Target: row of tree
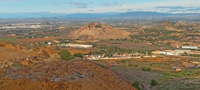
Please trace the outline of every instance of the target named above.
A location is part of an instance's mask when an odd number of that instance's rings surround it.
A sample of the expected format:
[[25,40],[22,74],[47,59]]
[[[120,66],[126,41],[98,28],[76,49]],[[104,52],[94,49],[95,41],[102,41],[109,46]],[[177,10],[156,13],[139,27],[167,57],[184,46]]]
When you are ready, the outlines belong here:
[[[132,86],[139,90],[143,90],[140,88],[139,82],[137,81],[136,80],[133,84],[132,82]],[[156,86],[158,83],[156,80],[152,79],[151,82],[151,86]]]

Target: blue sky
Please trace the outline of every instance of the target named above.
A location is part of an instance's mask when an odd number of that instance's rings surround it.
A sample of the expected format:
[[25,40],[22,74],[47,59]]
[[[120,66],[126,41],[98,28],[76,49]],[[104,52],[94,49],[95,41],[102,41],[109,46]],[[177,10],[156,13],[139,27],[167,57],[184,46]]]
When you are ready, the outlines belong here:
[[198,0],[0,0],[0,11],[1,13],[8,12],[43,12],[62,13],[95,13],[114,12],[120,12],[139,11],[148,11],[161,12],[180,13],[199,13],[200,11],[200,1]]

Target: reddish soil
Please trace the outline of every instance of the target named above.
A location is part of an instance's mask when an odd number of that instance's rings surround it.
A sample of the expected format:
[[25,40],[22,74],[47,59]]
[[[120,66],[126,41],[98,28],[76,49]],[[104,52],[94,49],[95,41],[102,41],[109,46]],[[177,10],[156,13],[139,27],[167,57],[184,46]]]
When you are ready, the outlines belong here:
[[33,52],[29,51],[31,52],[23,50],[19,47],[14,46],[5,42],[0,42],[0,63],[8,60],[14,58],[24,57],[29,56],[36,54],[36,52]]
[[155,67],[151,67],[151,69],[161,71],[166,71],[164,69]]
[[50,37],[48,38],[38,38],[24,39],[20,39],[16,41],[23,42],[36,42],[49,41],[54,40],[58,37]]
[[141,60],[153,62],[162,61],[163,59],[163,57],[159,57],[153,58],[155,57],[151,57],[147,58],[142,58]]
[[52,61],[34,64],[30,64],[27,68],[27,66],[18,66],[11,68],[5,69],[2,71],[0,70],[1,79],[0,80],[0,89],[3,90],[14,90],[12,89],[19,90],[136,90],[135,88],[131,86],[131,84],[126,82],[115,74],[115,73],[108,69],[103,68],[89,61],[85,61],[76,59],[77,60],[65,61],[60,60],[58,61]]

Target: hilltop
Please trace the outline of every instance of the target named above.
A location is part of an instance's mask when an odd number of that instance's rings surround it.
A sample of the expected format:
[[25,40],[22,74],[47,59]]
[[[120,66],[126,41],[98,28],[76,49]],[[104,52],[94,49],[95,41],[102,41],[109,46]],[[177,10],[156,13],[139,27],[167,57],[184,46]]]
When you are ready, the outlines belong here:
[[113,39],[119,39],[130,38],[128,37],[132,34],[126,31],[119,30],[110,26],[106,25],[103,25],[99,23],[91,23],[89,24],[88,24],[84,26],[83,25],[80,29],[71,31],[69,34],[69,38],[73,39],[86,40],[98,40]]
[[0,80],[0,89],[2,90],[6,89],[10,90],[17,89],[17,90],[21,89],[38,90],[38,89],[45,90],[50,90],[48,89],[55,90],[106,90],[136,90],[135,88],[131,86],[131,84],[126,82],[109,69],[107,69],[89,61],[84,61],[80,59],[74,59],[76,60],[66,61],[59,60],[42,62],[36,64],[32,64],[28,66],[23,66],[19,65],[11,68],[7,68],[3,70],[0,70],[1,79]]

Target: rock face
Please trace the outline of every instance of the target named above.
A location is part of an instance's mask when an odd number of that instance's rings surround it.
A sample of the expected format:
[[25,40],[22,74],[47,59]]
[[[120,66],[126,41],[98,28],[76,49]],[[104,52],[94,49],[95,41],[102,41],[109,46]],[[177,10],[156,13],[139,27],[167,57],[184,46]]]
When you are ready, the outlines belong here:
[[66,61],[62,61],[62,60],[46,62],[38,63],[34,65],[24,66],[16,66],[12,68],[8,68],[2,71],[4,73],[0,72],[0,89],[3,90],[14,90],[12,89],[19,90],[136,90],[131,84],[126,82],[115,74],[115,73],[110,70],[100,66],[92,62],[88,61],[84,61],[80,59],[74,59],[76,60]]
[[112,39],[119,39],[130,38],[128,37],[132,34],[130,32],[119,30],[115,28],[113,28],[109,26],[100,24],[101,23],[92,23],[88,24],[84,26],[77,30],[71,31],[69,34],[69,38],[73,39],[86,40],[97,40]]

